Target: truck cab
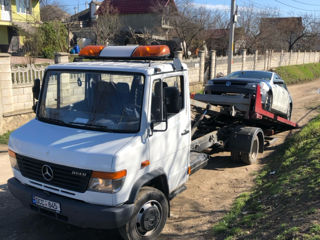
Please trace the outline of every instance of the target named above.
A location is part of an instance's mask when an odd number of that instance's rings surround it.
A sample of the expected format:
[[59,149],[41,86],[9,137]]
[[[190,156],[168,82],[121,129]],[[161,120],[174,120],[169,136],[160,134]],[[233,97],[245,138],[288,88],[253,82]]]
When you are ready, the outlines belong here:
[[189,175],[191,132],[189,87],[187,67],[176,59],[172,62],[161,61],[170,54],[169,47],[162,45],[156,46],[130,46],[120,47],[86,46],[79,55],[92,60],[48,66],[40,87],[39,80],[35,83],[34,94],[37,99],[36,118],[12,133],[9,142],[9,152],[14,178],[8,180],[9,189],[26,207],[64,222],[82,227],[102,229],[119,228],[124,239],[155,239],[160,233],[169,215],[169,200],[183,189]]

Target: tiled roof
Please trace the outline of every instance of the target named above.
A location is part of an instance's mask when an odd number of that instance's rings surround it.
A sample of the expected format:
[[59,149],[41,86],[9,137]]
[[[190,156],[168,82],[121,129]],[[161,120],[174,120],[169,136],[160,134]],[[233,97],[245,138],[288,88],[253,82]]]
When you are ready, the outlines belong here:
[[110,5],[116,9],[119,14],[137,14],[150,13],[154,12],[160,7],[164,7],[168,5],[171,1],[174,5],[174,0],[104,0],[104,1],[101,5],[101,6],[97,11],[97,15],[102,14],[104,10],[104,6],[110,2]]

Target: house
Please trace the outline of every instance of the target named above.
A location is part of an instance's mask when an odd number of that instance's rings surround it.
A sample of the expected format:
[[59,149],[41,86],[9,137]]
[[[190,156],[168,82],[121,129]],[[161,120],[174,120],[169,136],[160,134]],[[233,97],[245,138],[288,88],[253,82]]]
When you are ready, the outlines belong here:
[[304,30],[305,30],[302,19],[301,17],[279,17],[275,18],[262,18],[260,23],[259,46],[259,50],[264,51],[268,49],[272,49],[276,51],[287,50],[289,51],[293,49],[298,42],[304,35]]
[[[0,3],[0,52],[16,52],[23,46],[24,36],[25,34],[22,32],[30,32],[36,24],[40,22],[40,5],[39,0],[1,0]],[[24,31],[18,31],[18,29],[22,29]]]
[[96,37],[92,28],[96,23],[96,21],[97,17],[96,12],[101,4],[103,2],[94,1],[89,2],[89,7],[82,11],[71,16],[68,21],[69,28],[72,33],[72,37],[73,39],[71,44],[72,46],[72,43],[78,42],[81,47],[82,47],[88,44],[94,43]]
[[[218,56],[223,55],[223,56],[228,54],[227,53],[229,45],[229,29],[211,29],[207,30],[207,37],[206,44],[209,49],[216,50],[216,52]],[[239,51],[244,48],[245,43],[244,32],[243,28],[240,27],[235,29],[235,30],[234,54],[235,53],[241,52]]]
[[175,4],[174,0],[104,0],[100,7],[95,14],[99,15],[103,15],[105,11],[105,7],[110,5],[116,11],[119,16],[120,25],[121,31],[127,32],[133,30],[137,34],[144,34],[148,33],[152,39],[163,40],[168,40],[170,31],[172,28],[169,21],[169,16],[171,11],[177,11],[177,8]]

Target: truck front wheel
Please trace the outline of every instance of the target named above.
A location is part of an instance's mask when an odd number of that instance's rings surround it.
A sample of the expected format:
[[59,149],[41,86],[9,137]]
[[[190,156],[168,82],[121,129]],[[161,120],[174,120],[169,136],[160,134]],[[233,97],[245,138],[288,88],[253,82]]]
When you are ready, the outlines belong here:
[[135,202],[135,208],[132,216],[129,222],[124,226],[120,229],[120,233],[124,239],[129,240],[147,240],[156,239],[161,232],[165,225],[168,215],[168,210],[169,208],[168,201],[164,194],[159,190],[152,187],[143,187],[139,193],[137,198]]

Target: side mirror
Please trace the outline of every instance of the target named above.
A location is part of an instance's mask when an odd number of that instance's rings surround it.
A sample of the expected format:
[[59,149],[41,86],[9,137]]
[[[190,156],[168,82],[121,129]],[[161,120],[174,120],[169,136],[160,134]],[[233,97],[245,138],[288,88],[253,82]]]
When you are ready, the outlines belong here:
[[40,79],[35,79],[34,81],[34,85],[32,89],[33,94],[33,98],[37,100],[39,99],[40,89]]
[[174,87],[165,87],[164,90],[164,97],[166,109],[167,114],[174,114],[178,113],[181,109],[181,102],[179,98],[179,92],[178,88]]

